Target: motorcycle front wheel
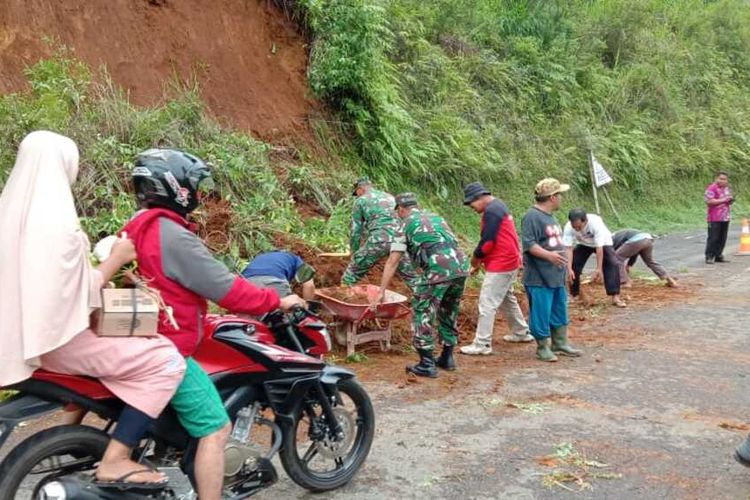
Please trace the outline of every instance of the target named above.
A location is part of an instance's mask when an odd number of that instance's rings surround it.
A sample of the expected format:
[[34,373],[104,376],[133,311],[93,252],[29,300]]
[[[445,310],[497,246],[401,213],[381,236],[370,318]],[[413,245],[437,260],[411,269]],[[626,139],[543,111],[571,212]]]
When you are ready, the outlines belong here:
[[313,492],[321,492],[336,489],[348,483],[358,471],[367,457],[373,440],[375,428],[375,415],[369,396],[356,380],[350,379],[339,382],[337,386],[339,397],[333,407],[337,419],[343,430],[343,437],[335,440],[329,437],[328,425],[319,405],[310,404],[300,410],[292,426],[284,426],[283,446],[280,453],[280,459],[285,470],[291,479],[300,486]]

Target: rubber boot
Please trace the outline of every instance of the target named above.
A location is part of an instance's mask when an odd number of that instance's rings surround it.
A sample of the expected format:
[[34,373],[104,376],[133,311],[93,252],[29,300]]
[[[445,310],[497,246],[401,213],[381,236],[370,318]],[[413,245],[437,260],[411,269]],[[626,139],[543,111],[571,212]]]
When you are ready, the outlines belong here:
[[541,339],[537,339],[537,350],[536,352],[537,358],[542,361],[551,362],[559,361],[557,357],[550,348],[551,344],[551,339],[548,337]]
[[454,371],[456,368],[456,366],[453,354],[454,346],[450,345],[444,344],[441,354],[436,362],[436,365],[441,368],[448,371]]
[[421,358],[418,364],[406,367],[406,371],[422,377],[436,378],[438,376],[438,372],[436,366],[432,351],[421,349],[416,350]]
[[562,326],[551,329],[551,349],[554,353],[558,353],[565,356],[576,357],[581,356],[582,351],[574,348],[567,342],[567,326]]
[[735,450],[734,458],[741,464],[747,467],[750,467],[750,435],[748,435],[744,442]]

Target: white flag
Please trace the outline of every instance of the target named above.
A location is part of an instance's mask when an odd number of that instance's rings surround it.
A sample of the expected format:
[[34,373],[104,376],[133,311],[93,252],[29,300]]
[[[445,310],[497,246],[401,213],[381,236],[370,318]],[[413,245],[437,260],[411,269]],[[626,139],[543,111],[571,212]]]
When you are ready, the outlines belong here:
[[594,156],[592,152],[591,156],[593,172],[595,184],[597,188],[605,185],[609,183],[613,180],[603,167]]

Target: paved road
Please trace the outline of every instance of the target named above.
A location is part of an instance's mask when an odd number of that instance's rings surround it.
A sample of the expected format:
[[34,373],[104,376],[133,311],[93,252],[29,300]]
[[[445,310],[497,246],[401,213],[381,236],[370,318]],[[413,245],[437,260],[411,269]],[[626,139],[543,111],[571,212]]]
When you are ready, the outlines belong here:
[[[750,491],[750,472],[732,461],[731,451],[745,436],[750,405],[750,338],[747,334],[750,259],[735,258],[730,264],[707,266],[703,263],[704,232],[691,232],[658,239],[656,257],[683,276],[683,283],[694,292],[680,302],[601,314],[595,310],[573,329],[574,341],[585,350],[585,356],[549,365],[533,360],[533,346],[497,345],[495,355],[479,359],[459,357],[460,371],[433,381],[405,384],[393,379],[393,366],[384,366],[382,377],[369,366],[365,384],[372,395],[378,420],[376,441],[365,467],[352,483],[336,492],[313,496],[320,499],[461,498],[747,498]],[[314,498],[291,482],[280,469],[280,482],[257,498]],[[734,228],[728,248],[736,249],[738,228]],[[579,478],[579,482],[566,482],[566,473]]]
[[[460,358],[461,364],[484,363],[485,375],[465,384],[457,383],[454,390],[430,395],[429,382],[401,388],[390,382],[368,381],[378,416],[378,437],[365,468],[352,484],[336,492],[315,497],[336,499],[425,498],[633,498],[747,498],[750,493],[750,473],[732,460],[732,449],[744,438],[750,405],[750,338],[747,334],[750,258],[737,258],[725,265],[705,266],[702,254],[705,237],[702,231],[668,236],[657,241],[655,254],[667,267],[680,272],[698,293],[684,302],[664,307],[625,311],[576,329],[577,343],[587,351],[583,358],[547,365],[517,359],[532,354],[530,347],[514,346],[486,361]],[[309,498],[284,476],[279,484],[259,497]],[[581,476],[582,484],[544,485],[562,477],[561,471]],[[606,468],[570,465],[578,455],[591,463],[608,464]],[[739,228],[735,228],[727,248],[736,249]]]

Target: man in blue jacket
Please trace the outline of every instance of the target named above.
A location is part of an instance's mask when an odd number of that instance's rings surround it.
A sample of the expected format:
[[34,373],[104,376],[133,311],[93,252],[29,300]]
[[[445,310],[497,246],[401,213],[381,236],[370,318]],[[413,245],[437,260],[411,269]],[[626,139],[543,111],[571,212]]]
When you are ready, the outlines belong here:
[[260,288],[272,288],[276,290],[281,298],[292,294],[292,282],[298,282],[302,287],[302,298],[309,301],[315,299],[315,285],[313,279],[316,272],[314,268],[308,264],[299,256],[293,253],[285,251],[273,251],[260,254],[253,259],[242,272],[242,276]]

